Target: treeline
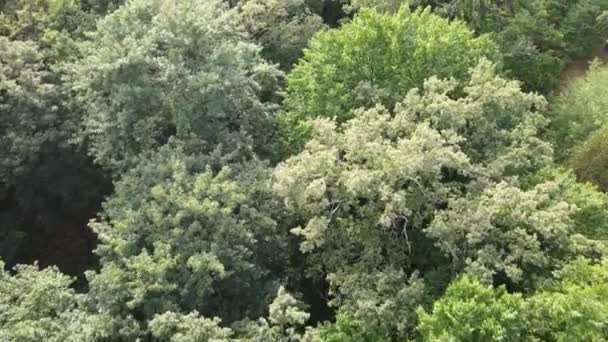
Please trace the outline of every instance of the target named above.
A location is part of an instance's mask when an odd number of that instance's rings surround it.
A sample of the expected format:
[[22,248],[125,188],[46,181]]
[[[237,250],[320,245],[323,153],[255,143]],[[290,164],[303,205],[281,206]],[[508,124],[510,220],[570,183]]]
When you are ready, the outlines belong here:
[[454,0],[448,1],[338,0],[0,0],[0,340],[5,341],[501,341],[604,341],[608,335],[608,67],[593,61],[587,75],[565,85],[559,77],[570,62],[584,60],[603,49],[608,35],[608,0]]

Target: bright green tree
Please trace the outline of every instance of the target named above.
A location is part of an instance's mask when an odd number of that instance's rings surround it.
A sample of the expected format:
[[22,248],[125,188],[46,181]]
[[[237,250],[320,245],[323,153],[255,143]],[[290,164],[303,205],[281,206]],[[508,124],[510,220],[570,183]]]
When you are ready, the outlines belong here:
[[520,294],[509,294],[503,287],[497,288],[483,284],[473,277],[465,275],[450,286],[445,295],[434,304],[432,314],[420,309],[419,313],[421,322],[418,328],[425,341],[487,341],[491,340],[520,341],[570,341],[574,340],[599,341],[606,339],[608,328],[608,280],[606,260],[596,265],[584,259],[577,259],[556,273],[555,285],[544,288],[528,297],[524,297]]
[[421,321],[418,328],[425,341],[513,341],[522,341],[525,329],[523,314],[523,300],[521,296],[508,294],[504,287],[496,288],[483,284],[473,277],[465,275],[454,283],[450,285],[443,297],[434,303],[432,313],[428,313],[421,309],[418,313]]
[[385,340],[387,337],[384,331],[380,331],[374,330],[375,326],[364,320],[358,319],[349,314],[342,313],[338,313],[335,322],[331,323],[326,323],[318,327],[315,332],[319,339],[324,342],[341,342],[345,341],[362,342],[369,342]]
[[466,78],[468,69],[475,66],[483,56],[495,60],[499,58],[496,45],[486,37],[475,38],[470,30],[461,22],[450,22],[431,13],[430,9],[412,12],[405,7],[395,14],[381,14],[373,10],[364,9],[350,22],[337,29],[320,32],[312,40],[302,59],[288,76],[284,102],[286,113],[281,117],[285,138],[290,145],[300,143],[299,126],[305,119],[319,117],[336,118],[340,123],[352,117],[354,108],[384,104],[390,109],[412,88],[421,86],[426,78],[434,75],[442,78],[453,77],[458,80]]

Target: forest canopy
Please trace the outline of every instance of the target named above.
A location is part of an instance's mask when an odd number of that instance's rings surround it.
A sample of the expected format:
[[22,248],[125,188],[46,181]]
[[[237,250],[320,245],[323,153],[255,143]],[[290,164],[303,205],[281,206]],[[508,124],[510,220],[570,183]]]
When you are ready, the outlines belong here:
[[608,1],[602,0],[49,0],[0,0],[0,341],[102,342],[113,341],[203,342],[546,341],[608,341],[608,143]]

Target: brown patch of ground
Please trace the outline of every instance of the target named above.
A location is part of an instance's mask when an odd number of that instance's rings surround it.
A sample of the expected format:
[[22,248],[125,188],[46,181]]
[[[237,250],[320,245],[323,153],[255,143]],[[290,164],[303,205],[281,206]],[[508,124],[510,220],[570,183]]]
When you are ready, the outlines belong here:
[[591,62],[596,59],[604,63],[608,62],[608,45],[597,48],[590,57],[586,59],[572,61],[566,65],[561,75],[560,80],[560,89],[564,88],[569,83],[574,80],[585,76],[589,68]]

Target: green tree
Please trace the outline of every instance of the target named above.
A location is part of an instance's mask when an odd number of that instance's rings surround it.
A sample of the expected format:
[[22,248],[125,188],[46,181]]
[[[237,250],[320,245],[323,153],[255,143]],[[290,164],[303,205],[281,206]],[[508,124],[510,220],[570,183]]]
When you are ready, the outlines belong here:
[[592,184],[578,181],[576,176],[572,170],[559,167],[546,169],[529,177],[530,187],[547,182],[552,182],[557,185],[559,192],[556,196],[565,202],[577,208],[573,217],[574,223],[574,231],[585,236],[595,240],[608,240],[608,194],[603,192]]
[[529,297],[524,297],[520,294],[508,294],[504,287],[496,288],[483,284],[472,276],[465,275],[451,285],[444,296],[434,304],[432,314],[419,309],[420,323],[418,328],[425,341],[443,341],[447,340],[472,341],[502,340],[509,341],[570,341],[574,340],[601,341],[607,336],[608,330],[608,278],[606,272],[606,260],[597,264],[591,263],[587,260],[580,258],[572,262],[556,273],[555,284],[541,289]]
[[73,66],[72,85],[86,111],[81,138],[88,146],[90,152],[101,165],[119,172],[125,170],[139,153],[161,146],[172,136],[198,144],[202,150],[211,151],[219,144],[235,146],[252,144],[261,149],[268,146],[272,128],[271,110],[274,106],[259,97],[273,87],[280,72],[263,61],[259,55],[260,48],[249,41],[235,9],[228,9],[226,4],[219,0],[190,0],[177,3],[165,0],[143,1],[130,1],[98,23],[97,30],[83,48],[86,56]]
[[304,310],[303,304],[280,287],[275,298],[268,308],[269,314],[267,318],[261,318],[257,321],[243,321],[235,325],[234,329],[221,327],[219,319],[208,319],[194,312],[186,315],[169,312],[155,316],[149,325],[152,336],[159,341],[177,342],[226,341],[254,342],[260,341],[295,342],[320,342],[312,339],[314,335],[304,336],[302,328],[309,316]]
[[[300,225],[290,230],[301,238],[300,250],[308,255],[309,274],[320,276],[326,275],[338,304],[354,312],[355,319],[371,324],[377,321],[386,335],[403,338],[408,336],[407,326],[415,321],[392,306],[400,294],[415,290],[417,282],[403,288],[406,279],[417,270],[422,278],[442,279],[436,273],[450,274],[449,249],[461,250],[470,257],[476,247],[490,249],[500,244],[505,235],[512,234],[514,250],[506,250],[504,256],[515,264],[520,263],[522,254],[534,267],[524,269],[532,275],[536,267],[558,267],[561,261],[577,253],[568,249],[575,244],[570,239],[572,224],[570,207],[556,199],[554,203],[545,198],[549,183],[529,193],[519,189],[516,177],[540,170],[551,161],[551,146],[538,137],[547,121],[539,111],[546,104],[542,97],[521,92],[518,82],[504,80],[496,75],[492,64],[484,61],[470,73],[468,84],[458,91],[460,82],[430,78],[422,89],[413,89],[392,112],[382,107],[355,111],[355,117],[339,127],[335,120],[320,118],[313,122],[312,138],[301,153],[280,164],[275,171],[275,191],[291,212],[300,217]],[[494,226],[488,226],[471,215],[453,206],[461,201],[491,211],[496,200],[496,215],[508,222],[522,220],[517,213],[501,207],[502,201],[516,201],[529,198],[520,209],[533,223],[529,236]],[[451,236],[487,228],[487,239],[478,246],[444,243]],[[372,283],[367,274],[397,286],[364,289]],[[392,308],[385,311],[370,310],[364,298],[382,308]],[[462,216],[447,228],[447,219],[460,212]],[[403,273],[401,281],[389,282],[395,271]],[[425,301],[424,297],[409,294],[414,303]],[[397,307],[406,311],[413,303],[405,301]],[[502,199],[499,194],[510,195],[514,193],[522,196]],[[442,281],[430,286],[441,289]],[[544,263],[545,252],[552,262]],[[553,249],[559,250],[552,261]],[[557,225],[545,228],[544,223]],[[452,96],[461,91],[462,97]]]
[[320,32],[312,40],[302,59],[288,76],[284,102],[286,112],[281,119],[286,141],[291,145],[300,143],[299,126],[305,119],[317,117],[337,118],[340,123],[352,117],[354,108],[384,104],[390,109],[412,88],[421,86],[426,78],[435,75],[441,78],[453,77],[459,80],[466,78],[468,69],[475,66],[483,56],[494,60],[498,59],[497,46],[486,37],[475,38],[470,30],[461,22],[450,22],[431,13],[430,9],[416,11],[412,13],[405,7],[395,14],[381,14],[373,10],[364,9],[350,22],[337,29]]
[[284,251],[284,237],[273,217],[280,217],[278,204],[271,198],[268,171],[259,161],[225,164],[216,171],[207,156],[186,154],[179,145],[171,143],[146,157],[122,176],[121,180],[115,184],[115,192],[106,202],[100,219],[90,224],[101,240],[96,252],[101,257],[101,271],[88,273],[92,298],[101,307],[120,317],[134,316],[144,323],[155,315],[168,311],[185,314],[195,311],[209,317],[218,317],[228,323],[248,317],[259,317],[270,301],[270,293],[276,289],[278,280],[286,266]]
[[104,15],[110,13],[115,10],[125,2],[125,0],[80,0],[81,6],[85,11],[90,12],[98,13]]
[[[78,286],[82,285],[82,272],[95,262],[91,251],[95,243],[95,237],[86,227],[86,222],[94,215],[103,197],[111,188],[109,181],[81,149],[71,144],[70,140],[76,131],[80,117],[78,108],[73,105],[70,92],[65,87],[63,63],[81,58],[78,43],[94,25],[95,20],[105,12],[93,10],[86,6],[90,2],[75,0],[6,0],[0,2],[0,117],[0,197],[2,204],[0,211],[0,255],[9,266],[39,260],[42,266],[57,265],[66,273],[79,276]],[[107,1],[90,0],[100,4]]]
[[560,262],[567,259],[575,248],[575,241],[570,237],[574,232],[574,223],[572,219],[575,209],[556,196],[556,186],[551,184],[542,184],[529,191],[524,191],[502,182],[495,186],[489,187],[480,195],[475,195],[469,198],[458,198],[448,203],[449,209],[438,213],[426,231],[429,235],[437,240],[440,247],[450,255],[457,269],[464,267],[470,272],[489,282],[506,277],[510,282],[517,283],[543,276],[561,266]]
[[542,7],[542,2],[531,1],[527,9],[518,10],[507,22],[500,32],[495,35],[503,53],[505,66],[513,78],[523,81],[524,89],[528,91],[536,91],[547,94],[558,86],[562,69],[565,63],[560,50],[563,46],[563,34],[553,25],[552,20],[547,10]]
[[420,322],[418,329],[425,341],[505,341],[522,341],[525,329],[523,314],[524,302],[520,294],[509,295],[504,287],[496,288],[483,284],[471,276],[465,275],[450,285],[444,296],[434,303],[432,313],[428,313],[420,308],[418,312]]
[[64,116],[61,90],[53,74],[47,71],[44,64],[42,55],[32,42],[11,41],[4,37],[0,37],[0,153],[3,157],[0,161],[0,178],[3,190],[15,184],[15,178],[31,166],[39,156],[38,152],[45,144],[52,143],[66,137],[62,125],[62,116]]
[[78,41],[84,38],[84,33],[94,28],[95,19],[102,14],[84,10],[81,0],[7,0],[2,7],[0,3],[0,34],[12,40],[30,40],[37,44],[44,56],[46,61],[53,63],[59,63],[76,59],[80,56],[77,45]]
[[505,1],[495,0],[446,0],[440,1],[442,8],[439,10],[452,17],[457,17],[467,22],[476,32],[488,32],[495,31],[501,27],[508,17],[512,16],[525,6],[526,1],[518,0],[509,0]]
[[73,279],[60,273],[56,268],[39,269],[37,265],[20,265],[14,268],[14,274],[5,270],[4,263],[0,261],[0,339],[8,341],[17,341],[32,342],[43,341],[58,342],[97,341],[114,336],[115,326],[114,318],[103,313],[96,313],[87,309],[86,295],[77,294],[71,286]]
[[523,81],[525,90],[548,92],[556,87],[563,64],[562,55],[558,52],[563,46],[563,35],[555,24],[551,14],[549,2],[541,0],[523,1],[519,0],[507,1],[485,0],[452,0],[443,5],[440,12],[450,17],[464,20],[478,33],[491,33],[499,44],[504,55],[505,68],[517,79]]
[[608,1],[604,0],[579,0],[571,1],[567,6],[568,10],[565,16],[561,19],[560,30],[564,34],[565,51],[568,56],[574,58],[583,58],[588,56],[590,52],[605,43],[605,38],[606,30],[605,23],[602,19],[602,15],[608,8]]

